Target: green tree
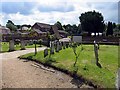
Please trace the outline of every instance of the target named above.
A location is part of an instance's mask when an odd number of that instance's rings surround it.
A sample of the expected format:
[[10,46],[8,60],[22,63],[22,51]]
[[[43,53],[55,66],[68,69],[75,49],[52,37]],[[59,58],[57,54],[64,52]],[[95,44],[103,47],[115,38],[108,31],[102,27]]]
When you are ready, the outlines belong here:
[[77,62],[80,55],[80,54],[83,50],[82,43],[81,46],[81,50],[78,50],[78,53],[77,50],[78,43],[77,42],[73,42],[71,43],[72,47],[75,57],[75,61],[73,65],[75,67]]
[[21,27],[21,25],[16,25],[17,29],[20,29]]
[[67,25],[63,25],[63,29],[64,27],[65,31],[69,33],[69,35],[77,35],[81,33],[81,25],[78,25],[78,26],[75,24],[72,25],[68,24]]
[[69,24],[65,25],[62,26],[64,27],[66,32],[68,32],[69,35],[72,35],[72,26]]
[[58,21],[54,24],[57,26],[58,30],[63,30],[62,24]]
[[78,30],[77,32],[79,35],[82,31],[82,28],[80,23],[78,26]]
[[96,36],[96,33],[102,33],[104,30],[104,25],[105,27],[103,17],[101,13],[93,11],[89,11],[89,12],[82,13],[80,17],[79,17],[81,24],[82,29],[83,31],[87,31],[89,34],[90,35],[92,34],[90,33],[95,33]]
[[113,29],[116,28],[116,23],[113,23]]
[[73,25],[71,31],[72,29],[72,34],[75,35],[79,34],[78,33],[78,28],[75,24]]
[[113,27],[112,22],[108,22],[107,30],[106,35],[108,36],[109,35],[113,35]]
[[117,27],[120,31],[120,24],[117,24]]
[[14,32],[18,29],[17,28],[11,20],[8,20],[7,25],[6,23],[6,27],[10,29],[10,30]]

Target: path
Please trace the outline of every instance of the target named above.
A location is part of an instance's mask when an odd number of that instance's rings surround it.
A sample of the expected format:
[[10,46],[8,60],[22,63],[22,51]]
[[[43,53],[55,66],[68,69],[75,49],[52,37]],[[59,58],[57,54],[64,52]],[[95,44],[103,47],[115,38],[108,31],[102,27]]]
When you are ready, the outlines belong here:
[[[17,51],[6,53],[0,54],[0,61],[2,61],[2,82],[0,82],[1,85],[2,83],[2,88],[76,88],[78,85],[79,83],[79,86],[84,87],[90,87],[86,85],[81,83],[82,82],[76,83],[76,80],[75,80],[69,76],[65,74],[58,71],[52,72],[51,72],[47,70],[42,69],[38,67],[34,66],[37,63],[30,61],[28,61],[28,62],[22,59],[23,60],[19,60],[17,57],[24,54],[32,52],[34,52],[34,49],[26,49],[28,50]],[[37,50],[43,50],[46,48],[40,48]],[[52,68],[51,70],[53,70]],[[0,75],[1,77],[1,73]]]

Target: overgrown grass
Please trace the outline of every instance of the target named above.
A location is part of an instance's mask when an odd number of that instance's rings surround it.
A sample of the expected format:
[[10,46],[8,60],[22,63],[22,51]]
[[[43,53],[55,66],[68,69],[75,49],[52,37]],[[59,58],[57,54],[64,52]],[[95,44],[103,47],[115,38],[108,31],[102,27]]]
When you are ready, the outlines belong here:
[[[81,76],[88,80],[92,81],[93,83],[98,85],[102,87],[109,88],[113,88],[115,87],[116,71],[117,73],[118,63],[118,46],[110,45],[100,45],[99,54],[99,61],[102,66],[102,68],[97,67],[95,63],[95,60],[94,49],[93,45],[83,45],[83,50],[80,55],[80,56],[76,65],[78,68],[77,74]],[[73,52],[72,48],[67,48],[62,50],[58,53],[56,53],[50,57],[51,61],[50,63],[49,59],[48,61],[49,57],[48,55],[45,59],[43,51],[39,52],[35,57],[33,52],[22,56],[20,57],[23,58],[34,59],[39,61],[43,63],[47,63],[53,65],[53,66],[58,67],[62,69],[66,69],[70,71],[71,72],[72,72],[76,69],[73,66],[73,65],[75,61],[75,56]],[[78,52],[81,48],[80,45],[77,49]],[[48,62],[49,60],[49,63]]]
[[[7,42],[2,42],[2,52],[8,52],[9,50],[9,43]],[[16,44],[18,45],[14,45],[15,49],[16,50],[20,50],[21,48],[20,44]],[[28,45],[24,47],[26,48],[34,48],[35,47],[34,43],[33,45]],[[41,45],[37,44],[35,45],[38,47]]]

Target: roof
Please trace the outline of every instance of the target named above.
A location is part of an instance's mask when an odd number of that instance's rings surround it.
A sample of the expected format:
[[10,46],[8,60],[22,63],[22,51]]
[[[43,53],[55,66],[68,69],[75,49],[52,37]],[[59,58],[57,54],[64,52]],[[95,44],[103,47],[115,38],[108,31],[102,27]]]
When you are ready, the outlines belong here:
[[46,24],[37,22],[33,25],[34,28],[34,25],[37,25],[41,27],[41,28],[45,28],[50,29],[51,27],[51,25],[50,24]]
[[38,29],[34,29],[34,32],[35,30],[38,34],[42,34],[47,32],[43,32]]
[[33,30],[40,34],[50,32],[52,30],[53,31],[55,36],[56,36],[56,38],[60,39],[61,38],[59,34],[58,29],[56,25],[53,25],[41,23],[36,22],[32,27]]
[[63,33],[67,34],[69,33],[63,30],[58,30],[59,33]]
[[11,33],[10,29],[9,29],[4,26],[0,26],[0,34],[11,34]]

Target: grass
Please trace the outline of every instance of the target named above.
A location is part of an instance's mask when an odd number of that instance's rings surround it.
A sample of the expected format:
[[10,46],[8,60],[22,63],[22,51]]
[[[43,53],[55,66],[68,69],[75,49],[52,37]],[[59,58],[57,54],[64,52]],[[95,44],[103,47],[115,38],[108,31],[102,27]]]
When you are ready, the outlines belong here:
[[[93,45],[83,45],[83,51],[81,52],[76,65],[78,69],[77,74],[88,80],[97,85],[101,87],[108,88],[115,88],[115,84],[116,74],[118,67],[118,46],[110,45],[100,45],[99,54],[99,61],[102,66],[102,68],[97,67],[95,63],[95,60],[94,49]],[[21,58],[25,58],[30,59],[37,60],[43,63],[46,63],[51,64],[51,65],[62,69],[69,70],[71,72],[72,72],[76,69],[73,66],[73,65],[75,61],[75,56],[73,52],[72,48],[67,48],[62,50],[58,53],[56,53],[50,57],[51,61],[50,63],[49,58],[49,56],[48,55],[45,59],[43,51],[39,52],[35,57],[33,53],[31,53],[27,54],[20,57]],[[77,49],[78,52],[81,48],[80,45]],[[48,62],[49,60],[49,63]]]
[[[8,52],[9,50],[9,42],[2,42],[2,52]],[[20,44],[16,44],[18,45],[15,45],[15,50],[20,50],[21,48]],[[35,47],[34,43],[33,45],[28,45],[24,47],[26,48],[34,48]],[[35,46],[39,47],[41,45],[38,44]]]

